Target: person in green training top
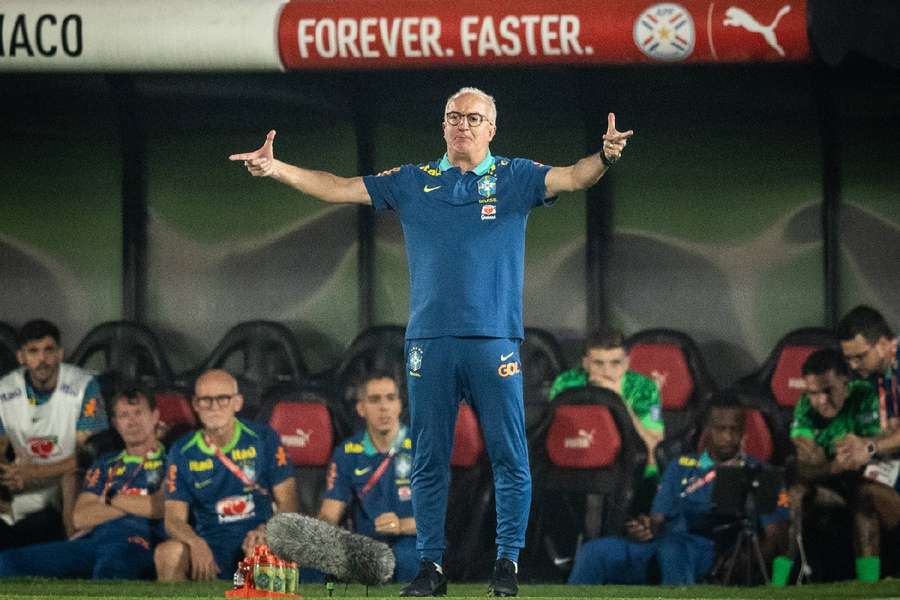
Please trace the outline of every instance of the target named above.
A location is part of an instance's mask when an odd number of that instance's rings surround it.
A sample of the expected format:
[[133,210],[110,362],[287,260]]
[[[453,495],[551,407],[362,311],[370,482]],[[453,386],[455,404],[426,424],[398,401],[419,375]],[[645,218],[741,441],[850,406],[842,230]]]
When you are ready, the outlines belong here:
[[880,534],[893,528],[900,520],[900,499],[891,485],[876,480],[874,451],[861,459],[839,451],[842,440],[849,436],[870,437],[880,433],[879,402],[874,389],[868,381],[850,379],[850,370],[839,350],[823,349],[810,354],[801,369],[806,389],[796,406],[790,436],[796,450],[797,482],[789,489],[792,520],[791,548],[788,555],[776,558],[773,564],[773,585],[786,585],[797,551],[797,533],[801,531],[804,510],[815,510],[815,499],[825,500],[839,496],[853,513],[853,529],[856,575],[860,581],[878,581],[880,577]]
[[639,373],[628,370],[629,358],[623,333],[616,329],[602,329],[592,333],[585,341],[581,366],[563,372],[554,380],[550,393],[550,401],[567,388],[585,387],[589,384],[609,389],[621,397],[631,416],[635,428],[647,447],[647,463],[643,481],[639,486],[635,501],[636,505],[646,504],[648,510],[658,482],[658,469],[654,455],[655,448],[664,439],[664,424],[662,419],[659,388],[653,380]]

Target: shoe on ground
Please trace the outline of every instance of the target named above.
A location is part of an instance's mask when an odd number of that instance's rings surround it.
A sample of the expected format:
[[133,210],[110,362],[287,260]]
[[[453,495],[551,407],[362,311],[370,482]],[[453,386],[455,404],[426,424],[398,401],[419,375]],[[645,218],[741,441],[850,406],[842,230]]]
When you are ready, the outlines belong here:
[[488,595],[496,597],[514,597],[518,594],[517,571],[517,565],[512,561],[508,559],[498,559],[495,564],[493,573],[490,580],[488,590]]
[[400,594],[401,597],[422,597],[445,596],[447,591],[447,579],[434,562],[422,559],[417,576],[411,582],[401,589]]

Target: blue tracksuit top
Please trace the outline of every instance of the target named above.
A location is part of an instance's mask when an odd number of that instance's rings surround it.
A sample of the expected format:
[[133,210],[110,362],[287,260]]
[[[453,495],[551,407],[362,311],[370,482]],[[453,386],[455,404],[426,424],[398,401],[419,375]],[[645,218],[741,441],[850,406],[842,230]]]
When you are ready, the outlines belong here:
[[550,167],[525,159],[488,155],[474,170],[464,173],[450,164],[446,154],[442,159],[419,165],[409,164],[363,179],[376,210],[393,210],[398,213],[403,229],[410,276],[410,315],[407,331],[407,339],[430,338],[446,336],[471,337],[523,338],[522,302],[524,283],[525,232],[528,215],[532,208],[545,203],[545,176]]

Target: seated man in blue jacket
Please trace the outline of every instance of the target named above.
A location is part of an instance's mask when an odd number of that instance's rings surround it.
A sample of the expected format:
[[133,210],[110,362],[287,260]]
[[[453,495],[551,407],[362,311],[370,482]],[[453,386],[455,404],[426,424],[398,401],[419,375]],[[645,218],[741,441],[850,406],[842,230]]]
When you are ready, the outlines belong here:
[[159,414],[152,394],[132,387],[116,394],[111,403],[112,424],[124,441],[126,449],[101,456],[86,473],[83,489],[75,504],[73,518],[79,537],[71,540],[38,544],[0,552],[0,576],[28,576],[109,579],[154,578],[153,548],[163,535],[162,527],[163,505],[161,486],[164,471],[165,453],[156,436]]
[[412,442],[400,421],[403,404],[397,384],[389,373],[376,372],[369,375],[361,387],[356,407],[358,414],[365,420],[366,428],[339,445],[334,451],[328,475],[326,490],[318,518],[335,525],[340,523],[349,505],[354,504],[353,519],[357,533],[374,538],[391,546],[396,560],[394,579],[401,582],[411,581],[416,575],[419,567],[419,558],[415,547],[416,537],[416,524],[412,509],[410,479],[412,467]]
[[[740,452],[744,429],[744,410],[724,397],[718,397],[711,403],[704,420],[705,451],[697,455],[683,456],[665,469],[660,487],[654,499],[650,515],[642,515],[626,523],[627,537],[605,537],[587,542],[578,551],[569,580],[569,584],[648,584],[654,563],[658,564],[662,583],[666,585],[690,585],[700,582],[714,566],[716,545],[713,531],[722,522],[713,514],[712,493],[717,466],[753,464],[757,461]],[[766,531],[763,540],[764,554],[774,555],[774,548],[764,548],[784,539],[788,524],[789,514],[786,507],[780,507],[777,511],[761,519]]]

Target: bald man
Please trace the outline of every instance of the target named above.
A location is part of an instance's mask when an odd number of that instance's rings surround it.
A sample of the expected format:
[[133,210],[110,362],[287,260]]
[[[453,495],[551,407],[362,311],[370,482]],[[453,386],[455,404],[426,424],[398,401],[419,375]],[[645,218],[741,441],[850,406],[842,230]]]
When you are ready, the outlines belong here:
[[[154,559],[160,581],[231,579],[239,560],[257,544],[264,543],[265,523],[273,514],[275,505],[279,512],[297,512],[297,500],[292,466],[274,431],[268,426],[241,420],[235,416],[244,403],[235,380],[226,370],[209,370],[197,379],[192,403],[203,428],[179,439],[168,453],[165,488],[165,528],[170,539],[157,547]],[[189,523],[189,515],[193,516],[193,527]]]

